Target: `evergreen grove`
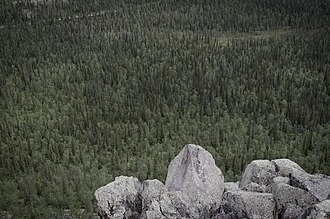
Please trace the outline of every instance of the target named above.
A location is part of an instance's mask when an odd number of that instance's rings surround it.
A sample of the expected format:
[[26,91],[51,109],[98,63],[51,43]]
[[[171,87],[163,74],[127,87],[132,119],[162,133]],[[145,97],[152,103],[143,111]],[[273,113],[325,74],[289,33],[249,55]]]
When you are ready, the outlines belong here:
[[330,0],[165,0],[161,1],[147,0],[97,0],[41,1],[37,4],[22,1],[1,0],[0,7],[0,215],[7,211],[15,218],[59,218],[67,208],[78,217],[92,215],[94,208],[93,192],[119,175],[133,175],[141,180],[156,178],[164,182],[169,163],[186,143],[199,144],[210,152],[223,172],[227,181],[236,181],[248,163],[255,159],[289,158],[301,165],[307,172],[330,174]]

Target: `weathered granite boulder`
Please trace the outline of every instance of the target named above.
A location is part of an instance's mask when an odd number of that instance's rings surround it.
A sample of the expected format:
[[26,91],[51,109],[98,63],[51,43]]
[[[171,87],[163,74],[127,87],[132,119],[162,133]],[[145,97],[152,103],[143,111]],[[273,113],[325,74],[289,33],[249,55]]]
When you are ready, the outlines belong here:
[[154,180],[146,180],[142,183],[142,187],[141,196],[142,200],[143,208],[145,207],[154,200],[157,201],[159,201],[161,197],[161,195],[167,192],[167,190],[164,184],[158,180],[156,179],[152,179]]
[[167,192],[167,190],[164,184],[158,180],[154,179],[155,180],[147,180],[142,183],[141,200],[142,198],[142,211],[141,218],[149,219],[158,218],[164,218],[166,217],[162,214],[161,209],[159,202],[163,194]]
[[222,197],[224,189],[224,177],[220,169],[215,164],[215,162],[211,154],[201,147],[193,144],[190,144],[185,146],[181,152],[172,160],[169,166],[165,185],[169,191],[180,191],[188,197],[192,206],[200,210],[200,218],[207,217],[220,207]]
[[160,209],[163,215],[167,218],[198,218],[203,218],[201,214],[200,213],[200,209],[197,209],[193,204],[192,206],[191,201],[189,197],[184,193],[180,191],[172,191],[162,195],[160,202]]
[[115,219],[130,218],[136,218],[141,213],[142,209],[142,201],[139,195],[142,188],[142,185],[138,179],[133,177],[120,176],[115,178],[115,181],[97,189],[95,192],[95,196],[97,201],[98,213],[100,218],[111,218]]
[[322,201],[328,199],[330,199],[330,178],[327,176],[318,174],[316,175],[309,174],[305,172],[296,172],[298,171],[291,173],[290,181],[291,185],[303,189],[307,191],[313,195],[319,200],[317,201]]
[[313,195],[306,191],[289,185],[284,183],[280,183],[274,186],[274,188],[273,193],[276,204],[276,214],[277,218],[298,218],[306,208],[313,205],[319,201],[313,196]]
[[240,190],[239,186],[239,182],[226,182],[224,185],[224,192],[231,191],[235,191]]
[[288,159],[276,159],[271,161],[273,165],[274,165],[278,176],[288,177],[294,172],[305,172],[298,164]]
[[265,218],[273,218],[273,212],[275,207],[275,203],[273,199],[273,195],[270,193],[262,193],[242,191],[229,191],[224,194],[223,202],[224,200],[223,209],[224,213],[217,218],[246,218],[250,219]]
[[239,188],[243,188],[252,182],[257,183],[257,184],[267,186],[271,184],[273,178],[276,177],[276,172],[275,167],[270,161],[266,160],[255,160],[250,163],[246,168],[244,172],[240,181]]
[[330,217],[330,200],[328,199],[329,200],[325,200],[306,209],[304,213],[301,215],[301,219],[329,219]]
[[149,204],[147,209],[144,209],[141,215],[141,219],[166,219],[165,214],[164,216],[161,210],[159,202],[155,200],[152,200]]
[[166,219],[187,218],[196,218],[194,219],[201,218],[200,211],[193,206],[191,204],[190,198],[185,194],[180,191],[173,191],[167,192],[162,194],[159,201],[153,199],[149,204],[145,210],[144,208],[141,218],[143,219],[166,218]]

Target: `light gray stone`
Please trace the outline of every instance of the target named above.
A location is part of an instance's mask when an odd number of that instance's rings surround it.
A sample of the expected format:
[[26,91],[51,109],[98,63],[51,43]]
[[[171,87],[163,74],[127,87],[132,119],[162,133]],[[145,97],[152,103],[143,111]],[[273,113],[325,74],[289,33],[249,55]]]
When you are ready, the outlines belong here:
[[293,186],[298,187],[302,189],[307,191],[313,195],[320,201],[322,201],[330,198],[330,179],[328,176],[317,174],[319,175],[315,175],[309,174],[305,172],[300,172],[296,171],[291,174],[291,177],[290,182]]
[[282,183],[280,183],[274,186],[274,188],[273,193],[276,204],[276,214],[278,218],[298,218],[301,213],[305,209],[309,206],[313,205],[319,201],[313,196],[313,195],[306,191],[289,185]]
[[235,191],[240,190],[239,186],[239,182],[227,182],[224,184],[224,188],[225,186],[224,192],[231,191]]
[[147,203],[152,201],[153,200],[159,201],[162,194],[166,193],[167,191],[167,190],[164,184],[158,180],[156,179],[152,179],[154,180],[145,180],[142,184],[141,199],[142,197],[143,203]]
[[276,175],[275,167],[270,161],[266,160],[254,160],[247,166],[244,172],[240,181],[239,187],[242,188],[246,186],[250,183],[253,182],[258,184],[267,186],[271,184],[272,180]]
[[330,217],[330,200],[328,199],[329,200],[325,200],[305,210],[305,211],[301,217],[303,219],[329,219]]
[[305,172],[298,164],[288,159],[276,159],[271,161],[274,165],[277,173],[279,177],[280,176],[288,177],[294,172]]
[[95,195],[97,202],[98,212],[101,218],[106,218],[121,219],[124,217],[132,217],[141,213],[142,209],[142,204],[140,199],[139,194],[142,188],[142,185],[137,178],[133,177],[120,176],[115,178],[115,181],[110,183],[105,186],[101,187],[95,191]]
[[273,212],[275,207],[275,203],[273,199],[273,195],[269,193],[260,193],[244,191],[229,191],[224,194],[224,203],[223,208],[224,214],[223,218],[241,218],[256,219],[269,218],[273,218]]
[[191,204],[191,201],[189,197],[184,193],[180,191],[172,191],[162,195],[160,202],[159,200],[161,214],[170,219],[181,218],[203,218],[203,217],[200,212],[195,206]]
[[278,176],[278,177],[273,178],[273,183],[276,185],[280,183],[290,184],[290,179],[287,177]]
[[260,185],[256,183],[252,182],[250,182],[250,183],[246,185],[242,188],[241,189],[245,191],[256,192],[261,192],[259,193],[266,192],[267,188],[265,185]]
[[204,212],[212,212],[217,210],[220,206],[224,188],[224,177],[220,169],[215,164],[215,162],[211,154],[201,147],[193,144],[188,144],[181,151],[171,162],[169,166],[165,185],[169,191],[180,191],[186,195],[190,199],[192,207],[198,208]]

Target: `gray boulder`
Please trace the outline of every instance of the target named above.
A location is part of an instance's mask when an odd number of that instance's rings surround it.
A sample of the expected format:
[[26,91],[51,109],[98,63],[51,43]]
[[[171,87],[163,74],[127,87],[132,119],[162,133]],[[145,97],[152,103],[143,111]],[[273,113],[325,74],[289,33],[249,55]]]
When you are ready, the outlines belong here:
[[239,187],[239,182],[226,182],[224,185],[224,192],[231,191],[235,191],[240,190]]
[[193,206],[190,199],[187,195],[180,191],[172,191],[162,195],[161,199],[159,202],[160,206],[160,210],[163,216],[170,219],[183,218],[203,218],[200,213],[198,209]]
[[275,167],[276,171],[278,175],[279,176],[288,177],[294,172],[305,172],[298,164],[288,159],[276,159],[271,161],[272,163]]
[[303,219],[316,219],[314,218],[321,219],[329,219],[330,217],[330,200],[328,199],[329,200],[325,200],[305,210],[305,211],[301,217]]
[[146,210],[145,208],[141,218],[144,219],[153,219],[157,218],[161,219],[166,218],[166,219],[189,218],[201,218],[200,214],[199,209],[197,209],[193,206],[191,204],[190,198],[185,194],[180,191],[173,191],[167,192],[162,194],[159,201],[153,199]]
[[188,144],[181,151],[171,162],[169,166],[165,185],[169,191],[180,191],[188,197],[192,206],[199,209],[201,213],[200,217],[208,217],[208,213],[212,214],[212,212],[217,210],[220,206],[224,188],[224,177],[220,169],[215,164],[215,162],[211,154],[201,147],[193,144]]
[[149,204],[147,209],[143,209],[143,211],[141,215],[141,219],[164,219],[166,218],[161,209],[160,204],[158,201],[154,200],[152,200]]
[[96,198],[98,211],[100,218],[111,218],[116,219],[129,218],[133,218],[138,217],[142,210],[142,202],[139,196],[142,186],[138,179],[134,177],[119,176],[115,178],[115,181],[110,183],[105,186],[101,187],[95,191],[95,196]]
[[278,218],[297,218],[300,216],[304,209],[305,209],[309,206],[311,206],[318,202],[318,201],[313,195],[306,191],[283,183],[280,183],[274,186],[274,188],[273,193],[276,204],[276,213],[275,213]]
[[313,195],[319,200],[317,201],[322,201],[330,198],[330,179],[328,176],[322,175],[315,175],[309,174],[305,172],[293,172],[291,176],[290,182],[293,186],[298,187],[302,189],[307,191]]
[[141,218],[149,219],[158,218],[164,218],[166,217],[162,214],[159,202],[163,194],[167,192],[167,190],[164,184],[155,178],[154,180],[147,180],[142,183],[142,187],[143,187],[141,192],[142,204],[142,213]]
[[266,160],[254,160],[247,166],[242,176],[239,186],[241,188],[243,188],[252,182],[257,183],[257,184],[267,186],[271,184],[272,180],[276,175],[275,167],[270,161]]
[[158,180],[156,179],[152,179],[154,180],[145,180],[142,184],[141,199],[142,197],[143,203],[143,207],[147,206],[151,201],[156,200],[154,201],[159,201],[161,197],[161,195],[167,192],[167,190],[164,184]]
[[275,207],[275,203],[273,199],[273,195],[269,193],[261,193],[242,191],[229,191],[224,194],[224,199],[223,210],[224,212],[217,218],[245,218],[250,219],[273,218],[273,212]]

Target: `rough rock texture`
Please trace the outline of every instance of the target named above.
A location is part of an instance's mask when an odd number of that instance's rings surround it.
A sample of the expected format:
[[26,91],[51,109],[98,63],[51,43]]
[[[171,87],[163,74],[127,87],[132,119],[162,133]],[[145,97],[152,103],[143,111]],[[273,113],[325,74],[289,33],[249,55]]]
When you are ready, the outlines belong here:
[[239,187],[239,182],[226,182],[224,186],[225,187],[224,192],[231,191],[235,191],[240,190]]
[[[201,147],[193,144],[190,144],[185,146],[181,152],[172,160],[169,166],[165,185],[169,191],[180,191],[188,196],[193,206],[205,212],[211,212],[217,210],[220,206],[224,188],[224,177],[220,169],[215,164],[215,162],[211,154]],[[204,217],[208,215],[200,215]]]
[[242,188],[241,189],[245,191],[256,192],[265,192],[267,191],[267,187],[264,185],[260,185],[256,183],[252,182],[250,182],[250,183],[246,185]]
[[272,177],[273,179],[276,175],[275,167],[270,161],[266,160],[255,160],[250,163],[246,168],[243,174],[240,182],[239,187],[242,188],[246,186],[250,183],[253,182],[258,184],[268,186],[272,181]]
[[163,215],[167,218],[202,218],[198,209],[191,205],[191,201],[189,197],[187,195],[180,191],[173,191],[167,193],[163,195],[160,201],[160,208]]
[[142,202],[139,196],[139,193],[142,187],[142,186],[138,179],[133,177],[119,176],[121,177],[116,177],[114,182],[108,184],[96,190],[95,195],[97,202],[99,216],[102,218],[109,218],[120,219],[125,217],[130,218],[140,214],[142,210]]
[[322,175],[314,175],[303,172],[293,172],[291,176],[290,182],[293,186],[298,187],[307,191],[312,194],[320,201],[327,200],[325,199],[330,199],[330,178],[326,176]]
[[185,218],[238,219],[242,218],[255,219],[274,218],[278,219],[287,218],[309,219],[316,218],[330,218],[330,177],[323,175],[306,173],[299,165],[288,159],[264,160],[253,160],[246,168],[239,183],[230,182],[224,183],[224,178],[221,171],[216,165],[211,154],[199,146],[190,144],[185,146],[170,164],[165,185],[157,180],[147,180],[142,183],[136,178],[123,176],[116,177],[115,181],[96,190],[95,195],[97,202],[98,215],[102,219],[112,218],[119,219],[170,219]]
[[272,163],[275,167],[276,171],[279,176],[289,177],[293,172],[305,172],[298,164],[288,159],[276,159],[271,161]]
[[273,184],[276,185],[280,183],[290,184],[290,179],[287,177],[278,176],[278,177],[273,178]]
[[156,179],[152,179],[154,180],[147,180],[142,183],[142,186],[141,197],[143,201],[143,206],[146,206],[149,202],[150,204],[152,200],[159,201],[161,197],[161,195],[167,192],[167,190],[163,183]]
[[330,200],[328,199],[329,200],[325,200],[305,210],[305,211],[301,216],[302,219],[329,219],[330,217]]
[[275,186],[273,193],[276,204],[276,215],[280,218],[298,218],[300,215],[303,209],[308,208],[306,207],[311,206],[318,202],[318,201],[313,195],[306,191],[283,183],[280,183]]
[[228,217],[223,216],[223,218],[249,218],[253,219],[262,218],[273,218],[273,213],[275,206],[275,202],[274,202],[272,194],[268,193],[261,193],[242,191],[229,191],[224,194],[224,198],[225,202],[223,206],[223,210]]

